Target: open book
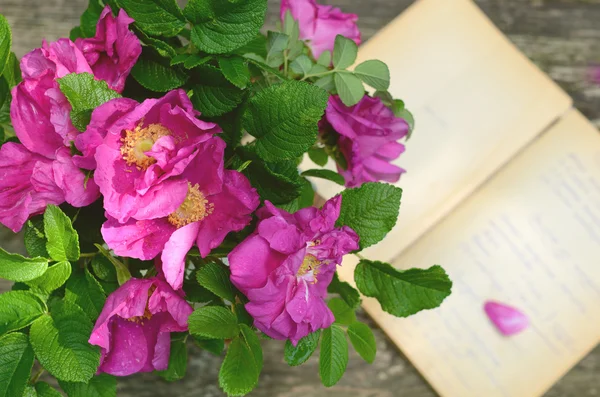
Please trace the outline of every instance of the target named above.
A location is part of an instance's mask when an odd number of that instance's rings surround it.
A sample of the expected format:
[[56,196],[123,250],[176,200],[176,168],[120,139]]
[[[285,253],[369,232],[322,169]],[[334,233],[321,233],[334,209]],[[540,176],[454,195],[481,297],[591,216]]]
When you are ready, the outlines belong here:
[[[600,341],[600,133],[572,107],[572,100],[508,41],[470,0],[420,0],[360,49],[358,63],[368,59],[380,59],[389,65],[392,76],[391,94],[404,100],[416,117],[416,131],[396,164],[408,170],[397,185],[404,189],[399,221],[387,238],[364,254],[370,259],[388,262],[401,269],[442,264],[454,282],[453,293],[439,308],[401,320],[383,312],[377,301],[365,298],[363,306],[443,397],[539,397]],[[487,300],[495,300],[517,307],[528,315],[532,326],[514,337],[501,337],[486,317],[482,307]],[[327,199],[339,192],[339,186],[314,179],[318,193]],[[345,279],[351,282],[356,259],[349,256],[340,270]]]

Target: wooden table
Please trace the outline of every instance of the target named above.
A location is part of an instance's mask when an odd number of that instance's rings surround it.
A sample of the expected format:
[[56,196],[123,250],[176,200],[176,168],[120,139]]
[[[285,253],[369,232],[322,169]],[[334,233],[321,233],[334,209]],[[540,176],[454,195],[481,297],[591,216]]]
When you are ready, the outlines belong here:
[[[478,4],[515,44],[574,97],[576,106],[589,118],[600,126],[600,87],[593,86],[586,79],[587,65],[600,60],[600,0],[477,0]],[[329,390],[321,386],[318,375],[318,359],[314,357],[302,367],[290,368],[283,361],[283,343],[265,343],[265,365],[259,386],[251,395],[269,397],[432,397],[436,395],[417,372],[381,331],[377,331],[378,356],[373,365],[365,364],[352,350],[347,373],[339,384]],[[6,16],[13,29],[15,51],[19,57],[38,45],[43,37],[49,40],[67,36],[71,28],[78,23],[79,16],[86,6],[87,0],[0,0],[0,12]],[[222,396],[217,379],[221,359],[192,347],[187,377],[183,382],[168,384],[150,374],[144,374],[119,381],[119,397],[176,396]],[[347,12],[360,14],[359,24],[365,40],[411,4],[414,0],[338,0],[324,2],[337,5]],[[597,348],[550,391],[545,397],[588,397],[600,395],[600,348]],[[0,246],[20,247],[18,241],[4,231],[0,231]],[[269,20],[272,27],[278,14],[278,0],[269,0]],[[9,286],[4,283],[0,287],[5,289]]]

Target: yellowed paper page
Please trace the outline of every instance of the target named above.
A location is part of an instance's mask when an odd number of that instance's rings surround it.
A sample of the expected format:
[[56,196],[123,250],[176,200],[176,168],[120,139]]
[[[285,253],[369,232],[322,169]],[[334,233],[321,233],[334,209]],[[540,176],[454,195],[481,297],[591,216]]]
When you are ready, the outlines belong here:
[[[400,218],[396,227],[385,240],[364,254],[374,259],[389,260],[409,245],[465,198],[478,186],[567,110],[571,105],[570,98],[518,51],[470,0],[420,0],[360,49],[358,63],[370,59],[380,59],[389,65],[391,73],[391,91],[395,97],[404,99],[409,109],[414,113],[417,125],[414,136],[407,142],[407,150],[395,163],[408,171],[397,185],[404,189]],[[339,187],[330,182],[314,179],[319,195],[329,198],[340,191]],[[308,159],[303,165],[303,169],[316,168]]]
[[[392,263],[398,268],[425,267],[439,262],[448,272],[454,283],[453,293],[438,309],[422,312],[407,319],[399,319],[382,312],[378,302],[369,298],[363,303],[366,309],[442,397],[533,397],[542,395],[551,385],[600,341],[600,133],[577,111],[572,112],[529,147],[488,183],[463,203],[449,216]],[[529,316],[531,325],[529,329],[514,337],[503,337],[488,320],[483,310],[485,300],[495,300],[517,307]],[[350,260],[343,264],[348,272],[355,264]]]

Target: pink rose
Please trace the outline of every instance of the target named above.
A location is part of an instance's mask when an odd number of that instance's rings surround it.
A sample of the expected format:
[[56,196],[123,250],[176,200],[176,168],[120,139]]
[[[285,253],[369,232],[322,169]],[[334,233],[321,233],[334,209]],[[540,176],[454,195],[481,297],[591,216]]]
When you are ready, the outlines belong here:
[[341,35],[355,41],[358,46],[361,42],[361,35],[356,23],[359,17],[354,14],[345,14],[338,8],[327,5],[318,5],[315,0],[282,0],[280,11],[281,18],[283,22],[286,13],[289,9],[294,19],[299,22],[300,34],[300,39],[308,41],[308,45],[311,49],[314,57],[317,58],[325,51],[333,51],[336,36]]
[[166,283],[158,278],[142,279],[132,278],[109,296],[90,336],[89,343],[101,347],[101,363],[98,371],[117,376],[125,376],[140,372],[148,372],[166,370],[169,362],[171,338],[170,332],[184,332],[188,330],[188,318],[193,311],[192,307]]
[[321,210],[312,207],[303,209],[293,214],[278,209],[269,202],[257,213],[260,219],[256,232],[245,240],[232,251],[228,257],[231,271],[231,280],[236,287],[248,297],[247,312],[253,316],[255,326],[266,334],[276,339],[289,339],[295,344],[303,337],[319,329],[330,327],[334,318],[325,301],[327,290],[337,266],[345,254],[358,249],[358,235],[348,227],[335,228],[335,223],[340,214],[341,196],[336,196],[325,204]]
[[404,119],[396,117],[392,111],[381,102],[380,98],[373,98],[366,95],[359,103],[351,107],[345,106],[337,95],[330,97],[326,112],[326,123],[322,123],[322,131],[331,128],[339,134],[338,145],[347,163],[347,170],[338,165],[338,171],[344,176],[347,187],[357,187],[366,182],[380,181],[391,182],[397,182],[404,170],[390,163],[396,159],[405,151],[405,146],[397,141],[407,136],[409,126]]

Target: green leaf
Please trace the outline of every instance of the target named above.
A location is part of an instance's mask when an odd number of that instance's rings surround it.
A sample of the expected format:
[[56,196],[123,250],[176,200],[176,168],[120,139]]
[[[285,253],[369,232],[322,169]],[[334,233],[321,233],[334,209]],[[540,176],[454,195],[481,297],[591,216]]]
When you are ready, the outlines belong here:
[[215,86],[197,85],[192,88],[194,93],[191,99],[195,108],[201,112],[203,116],[210,117],[220,116],[233,110],[243,101],[244,92],[233,86],[229,87]]
[[288,46],[290,37],[286,34],[278,32],[269,31],[267,37],[267,49],[266,64],[277,69],[280,66],[284,63],[284,51]]
[[46,249],[47,240],[44,231],[44,227],[43,216],[36,216],[27,221],[24,231],[24,243],[28,254],[32,257],[41,257],[48,258],[49,255]]
[[381,183],[365,183],[360,188],[348,189],[342,192],[342,203],[340,216],[337,222],[339,226],[345,225],[353,229],[360,237],[359,246],[363,249],[379,242],[390,232],[395,225],[397,221],[402,193],[401,189],[392,185]]
[[245,305],[242,303],[236,303],[234,307],[235,312],[238,322],[240,325],[244,324],[249,326],[253,326],[254,321],[253,317],[249,314],[245,308]]
[[336,272],[328,288],[329,293],[339,294],[341,298],[345,301],[347,305],[354,309],[358,308],[361,301],[359,292],[348,283],[340,280],[338,275]]
[[102,287],[92,274],[87,269],[76,273],[67,282],[65,294],[65,301],[75,304],[84,310],[87,316],[92,322],[97,319],[103,308],[106,300],[106,296]]
[[31,344],[39,362],[50,374],[61,380],[72,382],[88,382],[94,375],[100,363],[100,349],[96,346],[92,346],[88,342],[93,326],[81,308],[69,302],[58,301],[53,307],[51,315],[45,315],[36,320],[32,325],[30,331]]
[[26,258],[18,254],[9,254],[0,247],[0,278],[12,281],[21,282],[29,281],[41,276],[45,273],[48,267],[48,260],[40,257],[32,258]]
[[59,207],[52,205],[48,205],[44,214],[44,230],[47,240],[46,248],[51,258],[57,261],[77,261],[80,255],[79,240],[78,235],[73,227],[70,219]]
[[11,333],[0,338],[0,397],[19,397],[23,395],[29,379],[34,360],[34,354],[28,342],[27,336],[21,333]]
[[327,163],[329,158],[327,153],[324,148],[318,147],[311,147],[313,148],[309,149],[308,154],[309,158],[316,164],[322,167],[324,167]]
[[348,305],[343,299],[339,298],[333,298],[328,302],[328,306],[334,315],[336,323],[345,325],[349,325],[357,321],[356,318],[355,309]]
[[388,90],[390,83],[390,74],[388,66],[384,63],[378,60],[369,60],[358,65],[354,70],[354,75],[358,77],[368,85],[378,90]]
[[12,100],[9,86],[7,82],[4,77],[0,77],[0,123],[10,123],[10,105]]
[[247,44],[233,51],[233,54],[244,56],[247,54],[254,54],[263,58],[266,58],[267,54],[267,39],[264,35],[259,33],[254,39]]
[[196,345],[202,349],[206,350],[215,355],[220,355],[225,348],[225,344],[223,339],[206,339],[199,337],[194,337],[194,341]]
[[341,35],[337,35],[335,41],[333,55],[333,64],[336,70],[342,70],[346,69],[352,65],[356,60],[358,51],[358,47],[356,43],[352,40],[345,37]]
[[91,266],[93,270],[94,275],[100,280],[106,282],[117,282],[117,274],[116,270],[114,266],[109,259],[102,255],[97,255],[92,258]]
[[245,396],[257,386],[260,369],[256,366],[255,357],[251,348],[242,337],[236,337],[230,344],[219,373],[219,386],[230,396]]
[[291,68],[294,72],[303,76],[309,74],[313,65],[312,60],[306,55],[301,55],[295,59],[290,65]]
[[0,294],[0,335],[19,330],[28,326],[45,312],[45,308],[37,296],[32,293],[25,291],[10,291]]
[[332,60],[332,55],[331,51],[325,51],[323,52],[322,52],[317,61],[317,64],[321,65],[327,68],[329,68],[331,64]]
[[312,356],[318,345],[321,334],[321,330],[317,330],[316,332],[310,334],[299,340],[295,347],[288,339],[285,344],[284,357],[289,366],[297,366],[304,363]]
[[37,396],[38,397],[62,397],[62,394],[50,386],[48,383],[44,382],[39,382],[35,383],[35,389]]
[[438,307],[451,292],[452,282],[442,267],[436,265],[428,269],[411,269],[404,271],[397,270],[389,264],[375,261],[361,260],[355,271],[355,281],[360,292],[366,296],[376,298],[379,302],[383,310],[397,317],[407,317],[420,311]]
[[254,359],[254,363],[259,373],[263,367],[263,353],[259,338],[258,337],[256,332],[249,326],[245,324],[241,324],[240,327],[241,332],[241,336],[249,347],[252,353]]
[[80,382],[75,382],[59,381],[61,388],[67,393],[68,397],[116,397],[116,390],[117,382],[115,377],[107,374],[101,374],[93,377],[88,383]]
[[346,369],[348,361],[348,346],[345,334],[342,328],[334,324],[331,327],[324,330],[321,345],[319,365],[320,378],[324,386],[330,387],[336,384],[342,377]]
[[139,59],[132,69],[131,74],[138,83],[147,89],[156,92],[166,92],[182,86],[188,79],[187,75],[177,68],[171,67],[168,59],[161,57],[149,50],[145,47]]
[[12,41],[12,36],[9,24],[5,17],[0,13],[0,77],[3,73],[4,69],[7,64],[9,60]]
[[314,204],[315,197],[315,193],[311,183],[306,179],[302,177],[303,185],[300,196],[292,201],[288,203],[282,205],[278,205],[278,207],[287,211],[293,213],[303,208],[310,207]]
[[192,69],[196,67],[200,66],[206,63],[212,59],[212,57],[210,56],[201,56],[198,54],[190,54],[184,62],[184,67],[187,69]]
[[355,322],[348,327],[347,332],[353,347],[362,358],[369,363],[373,363],[376,355],[376,341],[372,331],[365,323]]
[[[11,52],[8,61],[2,74],[2,76],[8,84],[8,88],[12,88],[22,81],[22,79],[19,61],[15,56],[14,52]],[[0,122],[4,122],[3,121],[0,117]]]
[[197,272],[197,280],[199,284],[221,298],[233,302],[235,301],[235,289],[230,280],[230,271],[226,266],[215,263],[210,263],[200,268]]
[[[138,29],[136,32],[137,35],[142,42],[151,47],[162,57],[167,58],[172,58],[177,56],[177,52],[173,46],[169,43],[163,40],[153,37],[149,36],[143,32]],[[189,56],[185,53],[186,57]]]
[[[191,36],[192,43],[201,51],[212,54],[225,54],[244,46],[254,40],[264,23],[267,6],[266,0],[238,0],[234,2],[223,0],[190,0],[186,9],[186,16],[193,25]],[[197,8],[194,3],[205,3]],[[207,7],[211,8],[211,13],[206,13]]]
[[205,306],[194,311],[190,316],[188,322],[190,333],[196,336],[218,339],[229,339],[235,337],[240,332],[236,316],[229,310],[224,307],[218,306]]
[[80,21],[80,27],[83,37],[94,37],[96,33],[96,29],[99,18],[104,8],[100,0],[89,0],[88,6],[81,16]]
[[41,276],[35,279],[26,282],[26,284],[33,288],[48,294],[53,291],[61,287],[69,278],[71,274],[71,264],[65,260],[64,262],[60,262],[48,268],[46,272]]
[[109,100],[122,97],[118,93],[108,87],[107,83],[102,80],[95,80],[93,75],[86,73],[71,73],[59,79],[58,80],[61,91],[65,95],[72,107],[71,118],[74,126],[80,131],[85,131],[86,128],[90,121],[92,111],[96,108]]
[[415,127],[415,121],[412,113],[405,108],[405,103],[401,100],[393,100],[393,109],[395,116],[404,119],[408,123],[409,127],[409,131],[406,138],[407,140],[411,137]]
[[228,58],[219,58],[218,62],[221,70],[225,78],[230,82],[237,87],[241,89],[247,87],[251,79],[251,75],[248,66],[247,61],[240,57],[232,57]]
[[94,244],[101,254],[112,263],[115,268],[119,285],[122,285],[129,280],[132,276],[127,266],[110,253],[111,252],[99,244]]
[[295,81],[288,81],[262,90],[251,99],[243,119],[243,124],[248,133],[257,138],[255,142],[256,153],[266,161],[273,161],[294,159],[306,152],[316,141],[318,130],[318,124],[324,113],[328,98],[328,94],[321,89],[307,83]]
[[325,179],[333,182],[343,186],[345,183],[344,177],[337,173],[337,172],[326,169],[313,169],[302,172],[302,175],[306,177],[315,177]]
[[345,105],[350,107],[355,105],[365,96],[365,91],[362,83],[359,78],[348,72],[339,72],[334,74],[334,81],[336,89],[340,98]]
[[182,339],[177,341],[172,341],[168,367],[167,370],[159,371],[158,374],[164,379],[169,382],[172,382],[183,379],[187,371],[188,355],[186,344]]
[[185,19],[181,10],[177,4],[176,0],[117,0],[120,7],[126,10],[129,16],[135,20],[135,24],[140,30],[149,35],[171,37],[175,36],[185,27],[186,23]]

